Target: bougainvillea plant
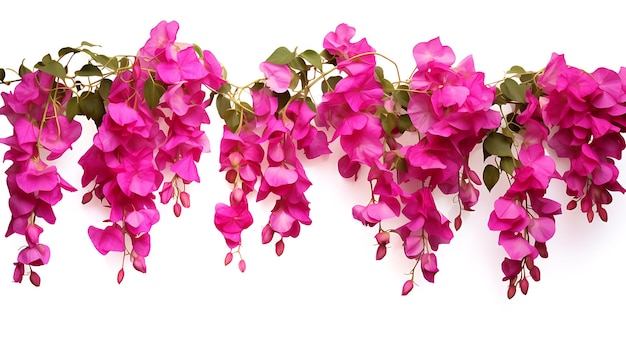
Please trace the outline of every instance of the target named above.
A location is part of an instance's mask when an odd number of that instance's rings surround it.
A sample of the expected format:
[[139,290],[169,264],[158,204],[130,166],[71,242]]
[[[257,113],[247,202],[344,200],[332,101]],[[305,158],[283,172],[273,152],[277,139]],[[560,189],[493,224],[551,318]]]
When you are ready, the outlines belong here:
[[[219,153],[219,169],[232,188],[228,201],[215,205],[214,224],[226,241],[226,266],[237,256],[239,271],[247,268],[241,251],[242,233],[254,223],[248,201],[274,201],[260,235],[263,244],[273,243],[279,257],[285,249],[285,238],[295,238],[312,222],[306,192],[312,184],[301,161],[332,153],[330,144],[338,141],[341,154],[336,168],[342,177],[355,180],[364,176],[370,184],[369,202],[353,204],[352,217],[370,229],[377,247],[374,258],[383,259],[393,235],[402,241],[404,256],[415,263],[402,287],[402,296],[413,290],[419,271],[424,280],[434,282],[438,267],[436,254],[440,244],[449,244],[462,225],[464,211],[472,211],[483,188],[491,191],[501,178],[508,180],[508,188],[493,204],[487,225],[506,253],[501,267],[509,299],[518,291],[527,294],[530,280],[541,280],[536,258],[548,256],[547,243],[556,233],[555,217],[563,212],[562,204],[545,196],[553,180],[566,183],[567,211],[579,208],[589,221],[609,219],[605,208],[615,192],[624,193],[615,164],[626,146],[622,134],[626,129],[626,68],[616,72],[602,67],[591,73],[567,65],[563,55],[553,54],[544,69],[530,72],[514,65],[499,82],[485,85],[483,73],[476,70],[471,56],[458,61],[452,49],[436,38],[414,45],[415,70],[404,79],[393,61],[373,48],[365,39],[355,40],[356,29],[342,23],[324,37],[322,51],[277,48],[259,65],[260,77],[243,87],[227,81],[223,67],[211,52],[176,40],[178,23],[161,21],[151,32],[150,38],[135,56],[108,56],[95,52],[97,46],[88,43],[60,49],[56,58],[48,54],[30,70],[22,64],[17,70],[0,69],[0,82],[15,88],[3,96],[1,111],[13,127],[13,134],[0,139],[9,149],[3,158],[12,162],[6,171],[11,217],[6,235],[22,234],[27,244],[18,251],[13,280],[20,283],[26,275],[36,287],[41,279],[34,269],[50,260],[50,248],[39,240],[46,226],[55,222],[53,206],[62,199],[62,191],[78,190],[63,179],[53,163],[81,136],[82,126],[74,117],[82,114],[98,127],[91,147],[81,156],[83,203],[97,201],[109,210],[104,229],[95,225],[84,229],[97,251],[104,255],[112,251],[123,253],[117,283],[123,281],[125,261],[145,274],[152,226],[161,219],[157,202],[172,203],[175,217],[191,204],[186,185],[201,181],[196,164],[210,146],[202,126],[210,123],[207,109],[213,104],[223,122]],[[441,196],[453,199],[459,208],[455,218],[446,218],[434,200]],[[470,155],[481,150],[485,160],[481,170],[470,167]],[[560,175],[550,151],[570,166]],[[387,76],[378,61],[395,66],[393,74]]]

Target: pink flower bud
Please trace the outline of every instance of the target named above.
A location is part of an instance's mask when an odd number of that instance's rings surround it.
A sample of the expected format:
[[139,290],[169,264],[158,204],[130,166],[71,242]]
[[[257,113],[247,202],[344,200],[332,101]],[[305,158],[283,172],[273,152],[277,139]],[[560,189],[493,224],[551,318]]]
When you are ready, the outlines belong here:
[[182,207],[181,207],[180,203],[175,203],[173,207],[173,211],[176,217],[180,217],[182,211]]
[[245,260],[241,259],[238,264],[238,267],[239,269],[242,273],[245,272],[246,268],[246,265]]
[[461,215],[459,215],[455,218],[454,222],[454,226],[457,231],[461,228],[462,224],[462,220]]
[[514,285],[509,285],[508,289],[507,294],[508,299],[512,299],[515,295],[516,291],[516,286]]
[[520,280],[519,285],[521,292],[525,295],[527,294],[529,286],[529,283],[525,276],[524,278],[523,278]]
[[608,216],[607,212],[604,208],[599,205],[597,205],[597,212],[600,218],[603,222],[607,222],[608,220]]
[[572,210],[576,208],[577,206],[577,202],[574,200],[570,200],[572,201],[569,201],[566,208],[568,209],[566,210]]
[[92,193],[93,192],[88,192],[84,194],[82,198],[82,204],[86,204],[91,201],[93,196]]
[[180,200],[183,207],[188,208],[190,207],[190,194],[184,191],[179,194],[179,196]]
[[15,267],[13,276],[14,282],[21,283],[24,273],[24,264],[19,262],[16,262],[14,263]]
[[277,241],[275,245],[275,249],[276,253],[277,256],[281,256],[283,254],[284,250],[285,247],[284,242],[281,237],[281,240]]
[[539,254],[542,258],[546,258],[548,257],[548,253],[546,244],[541,242],[535,242],[535,244],[534,245],[537,250]]
[[535,281],[539,281],[540,279],[540,270],[538,267],[534,266],[534,267],[530,269],[530,274],[533,280]]
[[230,163],[233,168],[237,168],[240,164],[243,158],[241,154],[238,152],[234,152],[230,154],[229,154],[228,158]]
[[380,260],[385,257],[386,253],[387,253],[387,249],[385,245],[379,245],[376,252],[376,260]]
[[387,232],[380,232],[376,234],[375,237],[376,240],[379,245],[385,245],[389,243],[390,241],[390,234]]
[[266,244],[270,242],[272,240],[274,233],[274,232],[270,225],[268,223],[262,230],[262,244]]
[[232,169],[231,169],[227,171],[225,177],[226,181],[232,184],[234,184],[236,181],[238,176],[238,172]]
[[39,287],[41,282],[41,278],[40,277],[36,272],[32,271],[30,273],[30,280],[33,285],[37,287]]
[[242,188],[235,188],[231,193],[231,201],[234,203],[241,203],[243,200],[245,195]]
[[124,274],[124,270],[125,269],[121,268],[118,273],[117,276],[117,280],[118,284],[121,284],[122,280],[123,281],[125,273]]
[[233,259],[233,255],[232,252],[228,252],[225,257],[224,262],[225,267],[231,263]]
[[404,284],[402,288],[402,296],[404,296],[408,294],[413,288],[414,284],[412,280],[407,280]]

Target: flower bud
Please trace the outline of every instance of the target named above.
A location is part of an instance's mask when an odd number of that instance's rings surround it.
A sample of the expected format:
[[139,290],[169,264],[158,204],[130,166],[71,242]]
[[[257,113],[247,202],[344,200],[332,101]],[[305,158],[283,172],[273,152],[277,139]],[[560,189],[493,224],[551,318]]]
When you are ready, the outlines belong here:
[[179,195],[180,200],[183,207],[188,208],[190,207],[190,196],[188,192],[182,191]]
[[534,246],[538,251],[539,255],[543,258],[547,258],[548,257],[548,253],[546,244],[541,242],[535,242]]
[[523,278],[520,280],[519,285],[521,292],[525,295],[527,294],[529,286],[529,283],[525,276],[524,278]]
[[16,262],[14,263],[15,267],[13,276],[14,282],[21,283],[24,273],[24,264],[19,262]]
[[603,222],[607,222],[608,220],[608,216],[607,212],[604,208],[599,205],[597,205],[597,212],[600,218]]
[[121,284],[122,280],[123,282],[124,276],[124,270],[125,269],[121,268],[118,273],[117,276],[117,280],[118,284]]
[[516,292],[516,286],[514,285],[509,285],[508,289],[507,294],[508,299],[512,299],[514,296]]
[[461,215],[459,215],[455,218],[454,223],[454,227],[457,231],[461,228],[462,224],[462,220]]
[[386,253],[387,253],[387,249],[385,245],[379,245],[376,252],[376,260],[380,260],[385,257]]
[[577,202],[574,200],[570,200],[572,201],[569,201],[566,208],[568,209],[566,210],[572,210],[576,208],[577,206]]
[[389,232],[384,232],[384,231],[376,234],[375,237],[376,240],[379,245],[385,245],[389,243],[390,241],[390,236]]
[[228,158],[230,163],[233,168],[237,168],[240,164],[243,158],[241,154],[239,152],[236,152],[229,154]]
[[246,268],[246,265],[245,260],[241,259],[238,264],[238,267],[239,269],[242,273],[245,272]]
[[30,280],[33,285],[37,287],[39,287],[41,282],[41,278],[40,277],[36,272],[32,271],[30,273]]
[[277,256],[281,256],[283,254],[285,246],[284,247],[284,242],[282,238],[280,240],[276,242],[275,247],[276,254]]
[[274,232],[270,225],[268,223],[262,230],[262,244],[266,244],[270,242],[272,240],[274,233]]
[[82,204],[86,204],[90,202],[91,201],[93,196],[92,192],[88,192],[84,194],[82,198]]
[[402,296],[404,296],[408,294],[413,288],[414,284],[412,280],[407,280],[404,284],[402,288]]
[[182,211],[182,207],[181,207],[180,203],[175,203],[173,207],[173,211],[176,217],[180,217]]
[[540,269],[536,266],[534,266],[534,267],[530,269],[530,274],[533,280],[535,281],[539,281],[540,279]]
[[233,259],[233,255],[232,252],[228,252],[225,257],[224,262],[225,267],[231,263]]

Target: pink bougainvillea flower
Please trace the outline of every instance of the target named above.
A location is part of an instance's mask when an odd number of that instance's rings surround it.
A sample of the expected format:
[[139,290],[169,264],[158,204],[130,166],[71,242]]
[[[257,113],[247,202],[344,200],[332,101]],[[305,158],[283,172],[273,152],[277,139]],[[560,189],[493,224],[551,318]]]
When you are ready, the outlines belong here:
[[520,260],[528,256],[534,258],[538,256],[538,252],[536,248],[530,244],[527,240],[523,238],[521,234],[517,234],[510,231],[502,231],[499,236],[498,244],[504,248],[508,255],[512,260]]
[[451,48],[447,46],[443,46],[440,41],[439,36],[427,42],[423,42],[416,45],[413,50],[413,55],[415,59],[418,69],[422,70],[435,65],[441,65],[445,67],[449,67],[455,62],[456,58]]
[[526,210],[519,205],[514,200],[503,197],[500,197],[494,204],[494,210],[491,214],[488,223],[489,229],[499,231],[519,232],[523,231],[529,223],[530,220],[526,211]]
[[37,245],[27,247],[21,250],[18,255],[18,262],[27,265],[38,266],[43,265],[48,263],[50,258],[50,251],[49,247],[43,244],[35,244]]
[[434,279],[435,275],[439,270],[437,266],[437,261],[435,253],[426,253],[421,256],[420,260],[421,264],[421,269],[424,277],[428,282],[434,283]]
[[193,47],[193,46],[186,48],[177,53],[176,61],[168,61],[162,62],[157,65],[157,72],[158,76],[164,83],[171,84],[189,80],[200,80],[207,76],[209,73],[199,60]]
[[111,251],[118,252],[123,252],[125,248],[124,243],[124,235],[120,226],[116,224],[114,224],[107,227],[103,230],[92,226],[89,227],[88,234],[93,244],[97,251],[104,255]]
[[281,65],[268,62],[262,62],[259,67],[261,71],[264,75],[266,79],[265,85],[272,90],[277,93],[282,93],[287,91],[290,85],[292,76],[292,72],[289,65],[285,64]]

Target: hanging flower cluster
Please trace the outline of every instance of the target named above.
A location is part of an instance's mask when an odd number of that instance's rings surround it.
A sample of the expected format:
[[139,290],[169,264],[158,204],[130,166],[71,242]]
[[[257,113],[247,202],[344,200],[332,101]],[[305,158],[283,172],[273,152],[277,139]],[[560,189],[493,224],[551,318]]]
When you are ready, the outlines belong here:
[[[172,202],[175,217],[191,204],[186,185],[201,181],[196,165],[210,144],[201,126],[209,124],[207,109],[213,102],[224,123],[219,153],[219,168],[232,188],[228,203],[216,203],[214,226],[223,235],[228,249],[224,262],[228,266],[237,254],[239,271],[245,271],[246,263],[241,250],[243,232],[254,223],[248,200],[274,202],[260,235],[262,244],[273,243],[279,257],[285,249],[285,238],[299,237],[303,225],[312,224],[306,192],[311,185],[302,161],[331,153],[330,143],[338,142],[342,151],[337,166],[340,176],[356,181],[365,174],[371,190],[363,203],[352,206],[352,217],[367,227],[374,227],[375,259],[383,259],[394,234],[402,241],[404,256],[415,263],[401,289],[404,296],[414,288],[418,266],[425,281],[433,282],[438,271],[436,250],[453,239],[453,232],[462,227],[464,211],[472,211],[478,202],[481,186],[491,191],[502,177],[508,178],[509,188],[494,202],[487,226],[498,234],[498,242],[507,254],[501,265],[508,297],[528,292],[529,280],[541,280],[536,258],[548,256],[547,243],[557,232],[555,217],[563,211],[560,203],[545,196],[552,180],[564,181],[571,201],[564,207],[573,211],[578,205],[590,223],[596,215],[607,222],[606,205],[612,202],[612,193],[626,191],[619,183],[616,163],[626,146],[622,134],[626,127],[626,69],[615,72],[602,67],[591,74],[566,64],[563,56],[554,54],[545,69],[531,73],[515,65],[498,84],[487,85],[470,56],[457,62],[454,52],[437,38],[414,45],[415,70],[404,80],[394,62],[378,52],[364,39],[354,40],[356,29],[343,23],[324,37],[322,51],[277,48],[259,67],[262,77],[243,87],[227,81],[220,64],[210,51],[176,41],[177,22],[160,22],[135,57],[111,57],[93,52],[93,45],[84,41],[79,48],[61,48],[58,61],[46,55],[32,73],[21,65],[16,81],[6,81],[6,70],[0,70],[0,83],[18,83],[12,93],[3,94],[4,104],[0,111],[14,127],[14,135],[0,140],[10,147],[4,158],[13,162],[6,172],[12,218],[6,235],[23,234],[28,245],[19,252],[13,279],[19,283],[26,274],[38,286],[41,278],[31,268],[49,262],[50,249],[38,240],[44,228],[34,223],[37,217],[54,224],[53,206],[61,199],[61,190],[77,190],[62,179],[54,166],[43,163],[60,157],[81,134],[81,125],[72,118],[84,114],[98,126],[93,143],[80,160],[85,204],[95,197],[110,211],[104,229],[93,225],[85,230],[99,253],[123,252],[123,261],[117,280],[122,282],[126,257],[137,271],[146,272],[146,259],[150,250],[150,229],[161,219],[156,201],[166,204]],[[450,199],[458,204],[458,214],[451,220],[439,210],[436,199]],[[470,167],[470,156],[481,145],[485,163],[481,172]],[[569,168],[560,174],[548,149],[569,161]],[[377,59],[394,65],[398,79],[386,76]],[[82,54],[88,62],[70,75],[70,62]]]

